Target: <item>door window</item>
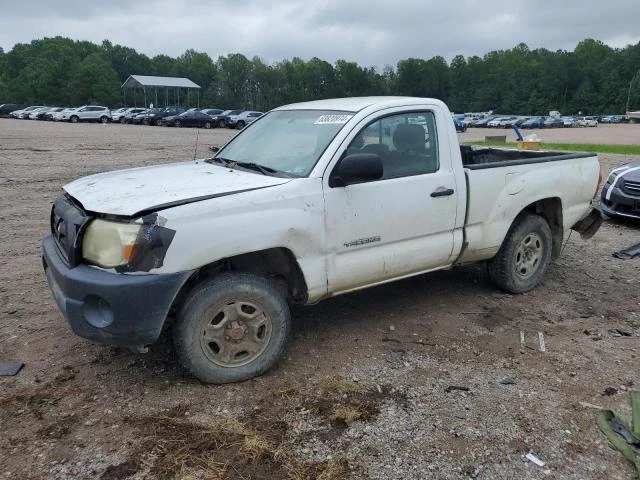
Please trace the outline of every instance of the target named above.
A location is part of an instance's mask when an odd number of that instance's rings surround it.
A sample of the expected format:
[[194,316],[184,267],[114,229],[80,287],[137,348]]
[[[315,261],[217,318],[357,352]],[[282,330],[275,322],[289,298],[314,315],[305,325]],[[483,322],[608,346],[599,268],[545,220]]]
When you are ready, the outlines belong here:
[[383,176],[381,180],[436,172],[439,167],[436,140],[435,121],[433,113],[429,111],[411,112],[388,116],[380,119],[366,126],[353,140],[347,149],[347,154],[360,153],[375,153],[381,157],[383,165]]

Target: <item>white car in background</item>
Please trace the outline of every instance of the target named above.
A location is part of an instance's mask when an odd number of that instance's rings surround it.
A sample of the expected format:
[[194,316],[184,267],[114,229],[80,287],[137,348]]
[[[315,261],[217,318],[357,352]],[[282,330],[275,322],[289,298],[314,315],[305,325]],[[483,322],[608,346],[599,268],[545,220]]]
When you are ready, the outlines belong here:
[[84,121],[93,121],[100,122],[104,124],[108,123],[111,118],[111,113],[108,107],[90,105],[87,105],[76,108],[75,110],[68,112],[63,112],[62,119],[64,121],[68,121],[72,123],[76,123]]
[[596,127],[599,125],[598,124],[597,120],[593,117],[580,117],[578,120],[578,125],[581,127]]
[[116,110],[111,112],[111,120],[115,122],[119,122],[122,117],[124,117],[125,114],[130,107],[121,107],[123,108],[119,108]]
[[225,125],[229,128],[235,128],[242,129],[247,125],[251,123],[264,114],[263,112],[251,111],[245,111],[235,115],[230,115]]
[[54,107],[40,107],[29,112],[27,116],[23,118],[27,119],[36,120],[39,113],[49,110]]
[[10,118],[14,118],[23,119],[28,118],[28,115],[34,110],[41,108],[43,108],[43,106],[30,106],[23,109],[13,111],[9,114]]
[[55,121],[62,121],[64,115],[76,110],[76,107],[69,107],[57,112],[52,113],[52,120]]

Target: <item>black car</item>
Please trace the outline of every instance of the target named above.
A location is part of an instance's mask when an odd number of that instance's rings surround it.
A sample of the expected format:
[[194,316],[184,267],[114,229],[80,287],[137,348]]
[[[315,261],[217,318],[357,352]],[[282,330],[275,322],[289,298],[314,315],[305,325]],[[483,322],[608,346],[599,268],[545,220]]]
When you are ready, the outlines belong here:
[[560,118],[556,118],[552,117],[546,119],[543,124],[543,128],[564,128],[564,121]]
[[199,111],[189,111],[178,114],[180,115],[169,116],[159,120],[158,124],[162,124],[164,126],[187,127],[196,127],[208,129],[213,126],[213,120],[211,116]]
[[[160,125],[163,119],[167,118],[165,117],[175,116],[185,112],[184,108],[180,107],[170,106],[158,111],[151,112],[147,114],[142,118],[142,122],[146,125]],[[195,111],[194,109],[189,111]]]
[[603,213],[609,216],[619,216],[640,219],[640,162],[635,162],[624,165],[613,170],[610,174],[602,190],[600,207]]
[[238,109],[236,110],[227,110],[218,115],[212,116],[214,123],[214,127],[218,127],[221,128],[225,127],[231,115],[238,115],[246,110]]
[[[153,118],[162,112],[162,110],[158,108],[151,108],[141,112],[133,115],[129,123],[138,125],[142,124],[146,124],[148,125],[150,121],[149,118]],[[124,118],[128,118],[126,114]]]
[[10,112],[17,110],[18,110],[18,108],[16,104],[0,104],[0,117],[8,117]]

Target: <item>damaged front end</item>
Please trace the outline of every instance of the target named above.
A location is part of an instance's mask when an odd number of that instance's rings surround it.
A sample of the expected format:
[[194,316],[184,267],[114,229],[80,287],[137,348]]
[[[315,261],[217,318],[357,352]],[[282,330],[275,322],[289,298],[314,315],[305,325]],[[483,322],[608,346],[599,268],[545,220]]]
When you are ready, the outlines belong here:
[[80,336],[101,343],[125,346],[138,351],[157,340],[176,295],[192,273],[190,272],[154,274],[149,272],[162,266],[167,251],[176,232],[165,227],[162,218],[155,213],[136,219],[119,219],[104,217],[87,212],[70,196],[62,195],[54,203],[51,216],[51,234],[43,240],[43,265],[47,280],[57,304],[75,333]]

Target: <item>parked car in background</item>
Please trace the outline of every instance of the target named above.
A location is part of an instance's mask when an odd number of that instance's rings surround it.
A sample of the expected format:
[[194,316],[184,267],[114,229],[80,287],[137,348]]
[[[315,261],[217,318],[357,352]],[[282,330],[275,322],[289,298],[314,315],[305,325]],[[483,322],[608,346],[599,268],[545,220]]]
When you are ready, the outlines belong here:
[[212,117],[214,121],[214,127],[218,127],[221,128],[225,127],[230,115],[237,115],[245,110],[238,109],[236,110],[225,110],[220,114]]
[[18,109],[17,104],[12,104],[6,103],[8,104],[0,104],[0,117],[8,117],[10,113]]
[[172,127],[195,127],[209,129],[213,126],[213,120],[211,116],[199,111],[187,111],[178,115],[168,116],[162,119],[158,120],[158,125]]
[[53,112],[51,115],[53,121],[63,121],[63,118],[66,113],[70,113],[76,109],[75,107],[67,107],[62,110],[57,112]]
[[[140,124],[142,121],[142,117],[147,114],[154,112],[158,112],[161,110],[157,108],[150,109],[148,108],[142,108],[141,110],[138,108],[134,108],[125,113],[124,119],[124,123],[133,124]],[[122,118],[121,121],[122,124]]]
[[36,106],[30,106],[23,109],[17,110],[10,112],[9,116],[12,118],[23,119],[28,118],[28,116],[32,111],[43,107],[42,105],[38,105]]
[[159,110],[144,114],[141,118],[141,122],[146,125],[158,125],[158,122],[166,117],[178,115],[186,111],[184,108],[175,106],[170,106]]
[[263,112],[251,111],[245,111],[235,115],[230,115],[226,123],[227,128],[235,128],[242,129],[247,125],[251,123],[264,114]]
[[30,112],[28,114],[25,118],[26,119],[32,120],[36,120],[39,113],[44,113],[53,107],[40,107],[40,108],[33,110]]
[[199,111],[213,117],[222,113],[223,113],[223,110],[222,109],[218,109],[210,108],[212,109],[206,108]]
[[49,121],[53,119],[53,114],[58,112],[62,112],[66,107],[51,107],[45,111],[39,112],[37,115],[36,119],[39,120],[45,120]]
[[120,122],[120,120],[131,107],[122,107],[115,110],[112,110],[111,115],[111,120],[115,122]]
[[575,127],[579,126],[578,121],[578,119],[574,117],[562,117],[563,125],[566,128]]
[[456,132],[463,133],[467,130],[467,127],[463,120],[459,118],[455,117],[453,117],[453,122],[455,126]]
[[489,122],[493,120],[496,117],[492,117],[490,116],[488,117],[476,120],[473,126],[477,128],[486,128]]
[[108,107],[91,105],[85,105],[68,112],[64,112],[62,116],[62,120],[72,122],[70,123],[87,122],[99,122],[105,124],[109,122],[111,117],[111,113]]
[[621,123],[621,122],[624,117],[619,115],[609,115],[602,117],[601,122],[602,123]]
[[626,217],[640,219],[640,162],[635,162],[626,164],[612,170],[602,189],[600,206],[603,213],[609,216],[620,217]]
[[147,111],[149,109],[142,107],[130,107],[121,112],[112,114],[112,121],[116,121],[122,123],[132,123],[132,118],[137,115]]
[[527,120],[523,122],[520,126],[520,127],[525,129],[532,128],[543,128],[544,123],[545,119],[544,117],[535,117]]
[[560,128],[564,127],[564,122],[561,118],[553,117],[549,117],[544,121],[543,128]]
[[596,118],[594,117],[580,117],[578,120],[578,126],[583,127],[596,127],[598,126],[598,122]]

